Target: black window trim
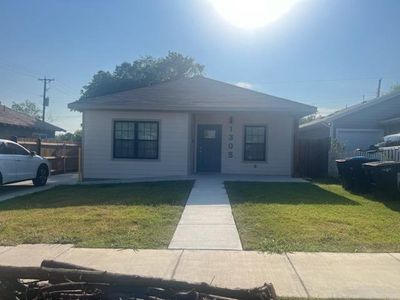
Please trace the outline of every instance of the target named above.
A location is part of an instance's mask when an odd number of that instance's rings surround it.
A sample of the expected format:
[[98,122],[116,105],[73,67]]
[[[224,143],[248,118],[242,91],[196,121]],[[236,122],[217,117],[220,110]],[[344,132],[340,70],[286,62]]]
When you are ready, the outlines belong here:
[[[267,162],[267,130],[268,126],[266,125],[253,124],[251,125],[245,125],[244,127],[244,131],[243,150],[243,160],[246,162]],[[247,143],[246,140],[246,128],[248,128],[249,127],[263,127],[264,129],[264,143]],[[246,144],[263,144],[263,158],[262,160],[258,159],[248,159],[246,153]]]
[[[134,120],[118,119],[114,119],[113,122],[113,159],[118,159],[116,160],[122,159],[122,160],[126,159],[131,160],[151,160],[151,161],[160,159],[159,158],[159,153],[160,149],[159,144],[160,134],[159,130],[160,126],[158,120]],[[156,142],[157,152],[155,157],[141,157],[137,156],[138,150],[138,143],[134,143],[134,152],[136,155],[135,157],[127,156],[116,156],[116,152],[115,150],[116,146],[115,141],[117,140],[115,136],[116,130],[115,131],[116,123],[119,122],[135,123],[134,132],[134,137],[133,141],[150,141],[152,140],[148,140],[138,139],[138,126],[136,126],[140,123],[153,123],[157,125],[157,138]]]

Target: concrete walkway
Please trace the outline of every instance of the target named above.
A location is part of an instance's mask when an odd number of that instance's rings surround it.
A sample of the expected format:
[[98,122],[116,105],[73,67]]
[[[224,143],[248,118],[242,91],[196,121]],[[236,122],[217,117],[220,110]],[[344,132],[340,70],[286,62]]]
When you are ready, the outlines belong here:
[[53,175],[48,178],[48,182],[45,186],[39,187],[34,186],[31,180],[19,182],[11,184],[7,184],[0,187],[0,202],[13,198],[30,194],[50,189],[58,185],[63,185],[78,184],[78,173],[68,173],[66,174]]
[[220,176],[219,177],[211,176],[198,176],[188,199],[184,210],[175,232],[169,246],[169,249],[208,249],[231,250],[242,250],[242,247],[238,232],[233,218],[229,199],[223,184],[224,178]]
[[54,259],[58,261],[75,264],[111,272],[169,279],[182,280],[190,282],[205,282],[216,286],[232,288],[251,288],[259,286],[266,282],[271,282],[274,286],[279,297],[286,297],[311,298],[400,299],[400,253],[378,253],[374,254],[358,253],[303,253],[269,254],[251,251],[182,250],[162,250],[96,249],[74,248],[70,245],[38,245],[22,245],[14,247],[0,247],[0,265],[7,266],[39,266],[43,259]]

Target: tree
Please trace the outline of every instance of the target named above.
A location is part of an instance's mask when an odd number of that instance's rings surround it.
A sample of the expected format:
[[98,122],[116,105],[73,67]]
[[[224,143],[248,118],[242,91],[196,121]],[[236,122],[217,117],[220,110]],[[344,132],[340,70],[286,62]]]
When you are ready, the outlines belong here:
[[309,115],[300,119],[299,122],[300,126],[302,124],[305,124],[320,118],[322,118],[322,116],[317,113],[315,113],[310,115]]
[[390,92],[395,92],[400,91],[400,84],[399,83],[397,84],[392,85]]
[[41,110],[36,103],[33,102],[29,100],[25,100],[24,102],[19,103],[13,102],[11,108],[12,109],[19,112],[29,115],[35,118],[40,119],[41,117]]
[[151,56],[146,56],[136,60],[131,63],[125,62],[116,66],[113,73],[106,71],[98,71],[87,85],[85,85],[81,91],[81,99],[99,96],[111,93],[119,92],[141,87],[149,86],[154,84],[198,75],[202,75],[204,69],[203,65],[196,63],[194,59],[176,52],[169,51],[167,56],[159,58],[155,58]]
[[73,133],[69,132],[57,135],[56,138],[56,140],[61,141],[80,142],[81,142],[82,138],[82,130],[80,129],[78,130],[77,130]]

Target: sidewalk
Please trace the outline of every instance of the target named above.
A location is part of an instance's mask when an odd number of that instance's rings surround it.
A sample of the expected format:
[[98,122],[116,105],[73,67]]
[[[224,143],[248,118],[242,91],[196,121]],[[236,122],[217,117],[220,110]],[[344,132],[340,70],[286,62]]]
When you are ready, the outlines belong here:
[[249,288],[259,286],[266,282],[272,282],[277,292],[278,296],[287,297],[315,298],[400,299],[400,253],[378,253],[374,254],[354,253],[305,253],[267,254],[251,251],[184,250],[146,250],[94,249],[74,248],[70,245],[22,245],[14,247],[0,247],[0,265],[15,266],[39,266],[43,259],[54,259],[60,261],[89,267],[105,271],[188,281],[193,282],[204,282],[214,285],[233,288]]
[[242,250],[242,247],[238,232],[234,221],[228,196],[223,183],[223,178],[217,178],[210,176],[206,176],[197,178],[192,189],[181,217],[168,249],[199,249],[238,250]]

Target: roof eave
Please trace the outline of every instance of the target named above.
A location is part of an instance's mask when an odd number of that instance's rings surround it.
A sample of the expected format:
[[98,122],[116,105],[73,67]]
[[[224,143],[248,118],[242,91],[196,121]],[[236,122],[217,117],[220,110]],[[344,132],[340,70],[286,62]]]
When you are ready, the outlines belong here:
[[270,107],[231,107],[229,110],[225,107],[217,107],[219,106],[211,107],[179,106],[165,106],[161,108],[154,107],[150,106],[132,106],[128,107],[124,106],[97,105],[93,105],[81,103],[71,103],[67,106],[72,110],[76,111],[93,110],[136,110],[167,111],[184,111],[188,112],[193,111],[216,111],[220,112],[227,111],[233,111],[240,112],[238,111],[249,112],[262,111],[269,112],[267,111],[278,112],[286,112],[290,113],[295,114],[300,117],[302,117],[316,112],[316,107],[309,106],[305,106],[304,108]]
[[56,126],[52,125],[55,128],[46,128],[34,126],[21,125],[5,123],[1,123],[1,125],[13,127],[23,128],[36,130],[49,131],[57,131],[66,132],[66,130]]

